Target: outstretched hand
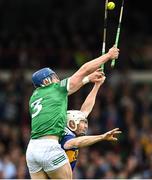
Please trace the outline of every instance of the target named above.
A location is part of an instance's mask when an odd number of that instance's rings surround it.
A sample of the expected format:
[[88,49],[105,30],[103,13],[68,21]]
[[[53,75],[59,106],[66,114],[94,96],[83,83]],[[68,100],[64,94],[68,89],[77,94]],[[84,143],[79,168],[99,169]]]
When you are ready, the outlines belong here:
[[108,132],[103,134],[103,138],[104,140],[113,141],[117,141],[118,140],[117,137],[114,136],[122,133],[119,129],[120,128],[116,128],[110,131],[108,131]]
[[99,86],[101,86],[104,82],[106,78],[104,74],[101,70],[100,67],[99,69],[92,73],[93,74],[88,75],[90,81],[94,83]]

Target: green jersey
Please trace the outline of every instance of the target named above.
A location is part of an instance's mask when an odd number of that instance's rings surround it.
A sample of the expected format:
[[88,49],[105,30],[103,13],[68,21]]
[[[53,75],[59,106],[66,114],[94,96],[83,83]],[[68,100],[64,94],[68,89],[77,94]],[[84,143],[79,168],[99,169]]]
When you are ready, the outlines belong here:
[[66,125],[66,120],[67,120],[66,116],[67,112],[67,101],[68,97],[67,84],[68,79],[64,79],[58,83],[53,83],[48,86],[42,87],[37,88],[33,93],[30,99],[29,106],[30,113],[32,121],[31,122],[31,130],[32,128],[31,134],[31,138],[34,139],[47,135],[56,135],[60,137],[64,133],[64,129]]

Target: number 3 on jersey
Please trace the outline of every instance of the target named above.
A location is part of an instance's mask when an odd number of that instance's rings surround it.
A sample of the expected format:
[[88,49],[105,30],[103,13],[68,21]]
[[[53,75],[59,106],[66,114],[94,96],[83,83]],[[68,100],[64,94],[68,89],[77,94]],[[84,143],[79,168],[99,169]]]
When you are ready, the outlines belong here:
[[39,99],[35,101],[31,104],[31,108],[32,108],[34,112],[32,114],[32,118],[36,117],[38,115],[42,108],[42,106],[41,102],[43,98],[39,98]]

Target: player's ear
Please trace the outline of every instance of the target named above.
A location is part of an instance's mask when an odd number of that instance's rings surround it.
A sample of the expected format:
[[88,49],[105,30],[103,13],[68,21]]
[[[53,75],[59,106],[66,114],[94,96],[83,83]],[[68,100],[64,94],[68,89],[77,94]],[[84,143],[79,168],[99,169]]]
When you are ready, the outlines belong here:
[[72,129],[70,130],[75,131],[77,129],[77,125],[76,124],[73,120],[69,120],[68,125],[69,129]]
[[43,83],[45,86],[49,84],[50,83],[48,79],[47,78],[43,80]]

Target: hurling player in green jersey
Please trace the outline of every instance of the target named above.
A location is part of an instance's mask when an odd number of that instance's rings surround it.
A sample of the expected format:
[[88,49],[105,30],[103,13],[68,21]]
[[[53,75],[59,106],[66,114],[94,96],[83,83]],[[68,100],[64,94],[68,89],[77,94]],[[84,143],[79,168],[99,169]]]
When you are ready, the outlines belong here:
[[32,75],[32,79],[33,83],[36,88],[33,93],[30,99],[29,104],[29,109],[31,117],[31,139],[28,145],[26,153],[26,159],[30,174],[31,178],[36,179],[40,178],[47,179],[45,178],[60,179],[72,179],[72,173],[70,165],[67,157],[65,151],[61,147],[59,143],[59,138],[63,135],[66,124],[67,102],[67,96],[75,92],[82,87],[82,86],[90,81],[93,82],[102,76],[102,72],[98,70],[101,64],[113,59],[117,59],[119,54],[119,49],[112,47],[106,54],[99,57],[82,65],[79,70],[70,77],[66,79],[60,81],[60,80],[54,71],[49,68],[44,68],[37,71]]

